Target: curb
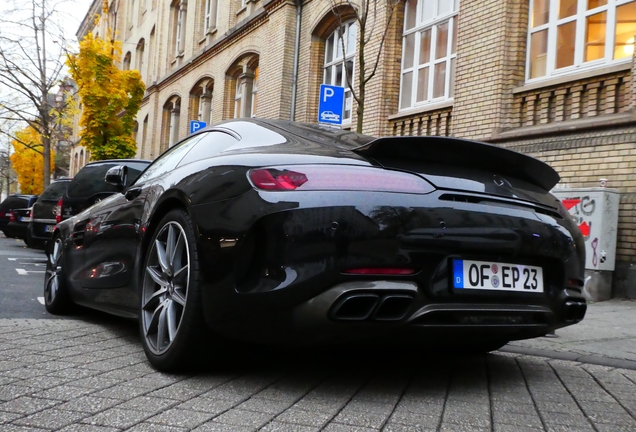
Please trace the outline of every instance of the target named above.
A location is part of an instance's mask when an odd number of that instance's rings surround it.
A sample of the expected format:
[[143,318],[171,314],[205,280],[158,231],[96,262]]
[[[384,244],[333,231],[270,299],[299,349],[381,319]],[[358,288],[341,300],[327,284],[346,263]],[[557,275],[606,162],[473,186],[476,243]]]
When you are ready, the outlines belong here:
[[527,355],[543,357],[559,360],[564,360],[609,367],[633,370],[636,370],[636,361],[611,358],[609,358],[597,355],[583,355],[571,352],[566,352],[550,351],[532,348],[513,346],[506,346],[499,349],[502,352]]

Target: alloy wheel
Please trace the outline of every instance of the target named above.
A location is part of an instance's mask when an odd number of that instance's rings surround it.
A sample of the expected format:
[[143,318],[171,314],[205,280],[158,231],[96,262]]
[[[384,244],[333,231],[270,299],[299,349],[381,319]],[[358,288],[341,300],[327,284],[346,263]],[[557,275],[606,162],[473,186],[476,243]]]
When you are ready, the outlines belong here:
[[55,300],[58,294],[62,269],[61,261],[62,253],[62,240],[57,237],[53,245],[53,249],[49,255],[46,271],[46,279],[44,296],[47,304],[52,304]]
[[159,356],[168,350],[177,336],[186,305],[189,285],[189,270],[190,260],[188,242],[185,231],[181,225],[173,220],[163,226],[155,238],[150,250],[146,263],[142,295],[142,315],[143,335],[151,352]]

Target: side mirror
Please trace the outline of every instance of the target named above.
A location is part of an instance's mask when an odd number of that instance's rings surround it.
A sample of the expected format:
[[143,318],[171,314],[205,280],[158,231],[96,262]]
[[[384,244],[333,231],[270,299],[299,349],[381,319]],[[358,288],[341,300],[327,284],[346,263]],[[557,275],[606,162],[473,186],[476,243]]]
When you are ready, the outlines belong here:
[[125,186],[127,181],[127,166],[123,165],[118,165],[120,166],[115,166],[109,169],[106,174],[104,180],[107,183],[118,187],[122,190]]

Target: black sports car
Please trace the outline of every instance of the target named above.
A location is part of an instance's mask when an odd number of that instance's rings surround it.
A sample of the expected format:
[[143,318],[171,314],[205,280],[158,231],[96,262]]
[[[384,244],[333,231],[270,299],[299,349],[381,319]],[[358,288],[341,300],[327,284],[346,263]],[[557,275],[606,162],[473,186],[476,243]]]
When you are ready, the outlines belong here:
[[399,137],[375,138],[328,127],[275,120],[242,119],[225,122],[190,136],[164,153],[126,188],[126,166],[110,168],[105,181],[121,186],[121,191],[57,225],[50,245],[44,288],[46,309],[59,314],[78,304],[139,320],[141,339],[150,362],[160,370],[174,370],[187,365],[204,343],[214,345],[228,339],[266,343],[306,343],[373,340],[420,344],[439,343],[481,351],[495,350],[511,340],[536,337],[582,320],[587,306],[582,293],[584,266],[584,239],[559,201],[548,191],[560,180],[557,173],[541,161],[500,147],[460,139],[437,137]]

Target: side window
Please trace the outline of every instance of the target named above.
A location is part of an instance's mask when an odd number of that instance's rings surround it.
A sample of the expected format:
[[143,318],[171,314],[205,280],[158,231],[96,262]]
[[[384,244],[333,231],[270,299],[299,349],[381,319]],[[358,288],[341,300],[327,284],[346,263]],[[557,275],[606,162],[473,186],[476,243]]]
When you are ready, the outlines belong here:
[[238,143],[237,139],[230,135],[222,132],[210,132],[197,142],[185,156],[178,165],[181,166],[192,162],[209,158],[219,155],[219,154]]
[[210,133],[204,133],[186,139],[171,148],[165,152],[148,167],[138,178],[135,183],[139,184],[158,177],[174,169],[195,144],[208,135]]

